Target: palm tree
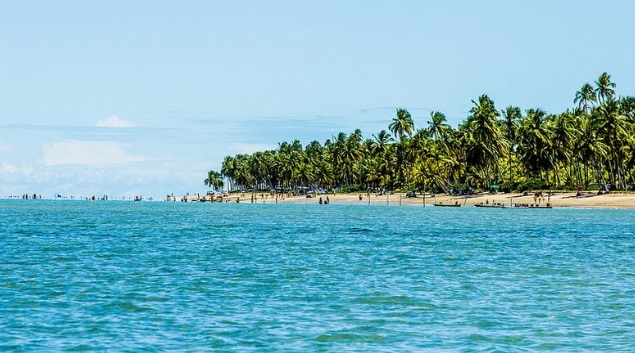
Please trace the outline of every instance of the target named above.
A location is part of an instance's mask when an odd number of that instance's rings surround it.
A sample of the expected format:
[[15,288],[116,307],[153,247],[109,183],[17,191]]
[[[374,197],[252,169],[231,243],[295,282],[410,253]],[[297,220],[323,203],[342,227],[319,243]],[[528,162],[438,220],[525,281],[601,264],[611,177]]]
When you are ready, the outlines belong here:
[[222,177],[221,173],[211,170],[209,171],[208,172],[208,177],[204,180],[204,184],[207,186],[211,187],[215,190],[221,189],[224,185],[223,177]]
[[489,186],[492,182],[492,172],[495,176],[499,172],[498,161],[499,156],[504,152],[507,145],[502,133],[501,127],[497,119],[499,113],[496,109],[493,101],[485,94],[479,97],[478,102],[472,101],[474,107],[469,111],[473,114],[468,117],[465,131],[469,148],[471,159],[475,166],[483,170],[483,175]]
[[432,121],[427,121],[428,125],[428,131],[429,137],[435,140],[440,140],[444,139],[447,132],[451,128],[449,124],[447,124],[445,115],[443,113],[436,111],[432,111],[430,114]]
[[326,161],[320,161],[314,168],[314,175],[317,182],[323,187],[329,188],[333,185],[334,181],[334,177],[333,172],[332,165]]
[[347,136],[344,132],[340,132],[334,140],[334,142],[328,145],[330,154],[332,159],[333,166],[333,170],[336,178],[336,184],[342,185],[344,181],[348,182],[346,172],[346,161],[344,156],[345,152]]
[[397,108],[397,117],[393,118],[392,122],[389,126],[389,130],[396,136],[399,138],[399,142],[402,142],[406,136],[409,137],[412,135],[414,127],[414,123],[412,118],[409,112],[405,109]]
[[409,112],[404,109],[398,108],[396,116],[392,121],[392,122],[389,126],[390,131],[400,139],[397,148],[399,183],[403,183],[403,171],[405,162],[404,157],[404,151],[407,138],[412,135],[414,127],[414,122]]
[[223,161],[222,163],[221,172],[222,175],[228,178],[229,186],[229,190],[232,191],[234,190],[232,183],[236,176],[236,170],[235,161],[234,157],[228,156],[226,156]]
[[621,114],[626,117],[628,121],[632,124],[635,123],[635,97],[631,96],[627,96],[620,99],[619,104],[620,102],[620,114]]
[[308,163],[303,162],[298,165],[298,168],[295,172],[295,178],[303,185],[308,185],[314,181],[315,176],[313,167]]
[[384,188],[394,188],[396,184],[395,183],[395,179],[398,173],[399,166],[398,162],[397,151],[397,144],[391,144],[386,146],[386,150],[382,154],[378,164],[379,170],[380,182],[380,186]]
[[[575,122],[576,116],[572,113],[568,111],[553,117],[553,120],[549,121],[547,129],[551,130],[552,148],[551,147],[554,171],[557,186],[560,182],[560,177],[558,171],[558,166],[566,167],[571,165],[573,155],[572,151],[574,144],[576,127]],[[569,168],[569,180],[573,182],[572,170]]]
[[246,154],[237,154],[234,159],[234,179],[237,185],[241,190],[253,184],[254,178],[249,169],[249,162],[250,156]]
[[620,189],[626,188],[625,175],[625,168],[624,161],[626,157],[624,151],[629,134],[626,117],[620,114],[619,102],[610,96],[609,96],[606,101],[593,112],[592,117],[596,125],[598,134],[602,137],[608,147],[607,152],[607,169],[609,173],[611,182]]
[[500,112],[504,118],[505,135],[509,143],[509,153],[508,160],[509,176],[509,180],[512,181],[512,156],[516,142],[516,138],[518,127],[518,122],[522,119],[522,115],[521,111],[519,107],[509,106]]
[[518,147],[520,156],[520,160],[531,177],[540,178],[540,173],[551,166],[549,152],[551,148],[551,139],[547,124],[546,113],[540,109],[528,109],[519,129],[519,143]]
[[377,135],[373,135],[374,140],[375,142],[371,151],[371,153],[377,155],[375,154],[383,153],[386,149],[387,145],[391,144],[394,140],[390,134],[385,130],[381,130]]
[[313,141],[306,146],[304,151],[307,157],[311,160],[320,160],[324,152],[324,149],[321,144],[317,141]]
[[597,81],[595,82],[596,86],[595,92],[597,96],[597,98],[600,103],[604,103],[608,98],[612,98],[615,94],[614,88],[617,87],[615,83],[611,82],[611,77],[608,73],[604,72],[599,77]]
[[574,103],[577,103],[579,108],[582,108],[584,112],[588,111],[589,104],[595,102],[597,98],[596,94],[593,88],[589,83],[585,83],[580,90],[576,92]]
[[344,164],[347,178],[349,178],[348,184],[351,184],[354,179],[356,174],[359,174],[357,169],[358,167],[358,163],[362,160],[363,156],[362,142],[363,138],[362,134],[360,129],[356,129],[346,140],[343,155]]
[[[589,174],[588,170],[589,166],[598,184],[603,184],[603,177],[600,171],[600,162],[606,154],[607,147],[602,138],[598,136],[596,129],[594,127],[594,123],[590,115],[583,115],[579,121],[578,133],[576,137],[573,151],[578,162],[583,167],[577,167],[578,171],[578,181],[586,186],[589,184]],[[584,168],[584,173],[581,172]]]

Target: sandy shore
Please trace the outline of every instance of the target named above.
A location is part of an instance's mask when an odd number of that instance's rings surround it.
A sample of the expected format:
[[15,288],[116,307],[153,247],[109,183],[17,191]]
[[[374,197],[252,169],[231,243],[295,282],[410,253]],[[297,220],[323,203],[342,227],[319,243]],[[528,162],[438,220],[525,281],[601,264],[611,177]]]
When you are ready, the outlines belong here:
[[[611,193],[600,195],[594,192],[587,192],[577,197],[575,192],[554,192],[547,201],[547,193],[543,192],[544,198],[540,204],[544,206],[548,200],[554,208],[562,207],[585,208],[635,209],[635,193]],[[369,194],[363,193],[360,201],[359,194],[327,194],[331,205],[390,206],[416,206],[423,207],[424,199],[421,194],[414,198],[406,198],[404,194],[382,195]],[[502,203],[508,205],[512,203],[534,204],[533,193],[526,196],[516,193],[500,193],[495,195],[485,194],[477,194],[468,196],[454,197],[446,195],[437,195],[431,198],[429,194],[425,196],[425,207],[433,207],[434,203],[453,204],[458,203],[464,206],[471,206],[482,203]],[[318,197],[307,198],[306,196],[277,197],[263,194],[255,194],[252,202],[252,194],[232,194],[223,198],[223,202],[259,203],[270,204],[319,204],[319,197],[325,202],[327,195],[318,195]],[[188,202],[195,202],[200,201],[196,196],[188,196]],[[180,197],[175,201],[181,201]]]

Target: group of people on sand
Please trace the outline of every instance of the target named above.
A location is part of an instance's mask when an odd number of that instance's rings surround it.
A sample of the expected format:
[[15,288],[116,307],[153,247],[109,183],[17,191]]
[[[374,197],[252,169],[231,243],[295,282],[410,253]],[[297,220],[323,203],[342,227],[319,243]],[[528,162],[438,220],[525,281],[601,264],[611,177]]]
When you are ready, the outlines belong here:
[[329,196],[327,195],[325,200],[324,201],[322,197],[320,197],[318,202],[320,203],[318,204],[329,204],[330,202]]
[[[542,191],[540,191],[534,193],[534,204],[541,204],[544,199],[543,196]],[[550,202],[550,193],[548,193],[547,196],[547,203],[549,206]]]

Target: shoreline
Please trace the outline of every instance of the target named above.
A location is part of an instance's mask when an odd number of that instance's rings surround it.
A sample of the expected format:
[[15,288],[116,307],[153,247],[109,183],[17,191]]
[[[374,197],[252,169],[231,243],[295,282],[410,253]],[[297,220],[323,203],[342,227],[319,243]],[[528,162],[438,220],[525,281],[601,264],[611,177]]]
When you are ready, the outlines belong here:
[[[293,204],[319,204],[320,197],[325,201],[328,195],[330,205],[388,206],[425,207],[434,207],[436,203],[449,204],[459,204],[463,207],[469,207],[479,204],[489,204],[496,203],[508,206],[512,204],[526,204],[544,206],[548,203],[554,208],[590,208],[613,209],[635,209],[635,193],[607,193],[599,195],[595,192],[586,192],[579,196],[574,192],[552,192],[550,197],[544,196],[542,200],[534,200],[534,194],[523,195],[518,193],[476,194],[465,196],[438,195],[432,197],[427,193],[425,199],[421,194],[416,197],[405,197],[405,193],[401,193],[382,195],[353,193],[341,194],[324,194],[309,198],[305,196],[278,196],[261,193],[247,194],[230,194],[222,198],[223,203]],[[210,197],[194,195],[163,199],[167,202],[211,202]],[[213,202],[220,202],[220,198],[216,197]]]

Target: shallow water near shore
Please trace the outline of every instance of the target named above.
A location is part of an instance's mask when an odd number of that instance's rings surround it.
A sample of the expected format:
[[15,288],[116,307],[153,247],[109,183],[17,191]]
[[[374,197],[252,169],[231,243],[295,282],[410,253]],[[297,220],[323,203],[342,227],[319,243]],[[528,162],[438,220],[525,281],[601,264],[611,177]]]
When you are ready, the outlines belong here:
[[432,352],[635,351],[635,211],[572,209],[536,210],[460,208],[306,205],[196,204],[152,202],[105,202],[22,200],[0,200],[0,350],[35,351],[89,350],[305,352],[310,351],[349,352],[427,351]]

